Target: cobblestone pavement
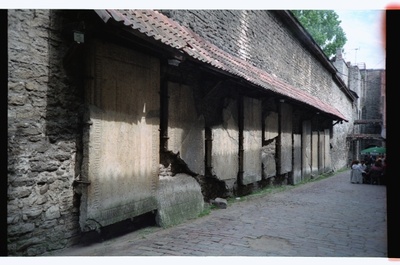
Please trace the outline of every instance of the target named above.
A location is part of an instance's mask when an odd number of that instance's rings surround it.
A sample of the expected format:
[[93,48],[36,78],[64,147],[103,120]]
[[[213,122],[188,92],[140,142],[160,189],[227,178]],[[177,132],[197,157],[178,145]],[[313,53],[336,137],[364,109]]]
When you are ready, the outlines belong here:
[[350,172],[346,171],[327,178],[297,186],[291,187],[279,192],[267,194],[229,204],[228,209],[214,209],[210,214],[167,229],[156,227],[142,229],[117,238],[87,246],[78,246],[52,253],[53,256],[250,256],[299,257],[387,257],[386,200],[386,186],[350,183]]

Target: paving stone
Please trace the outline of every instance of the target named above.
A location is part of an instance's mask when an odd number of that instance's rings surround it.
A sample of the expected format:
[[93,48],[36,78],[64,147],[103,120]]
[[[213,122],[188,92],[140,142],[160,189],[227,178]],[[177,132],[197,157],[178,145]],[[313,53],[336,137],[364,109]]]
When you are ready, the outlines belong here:
[[[329,257],[387,257],[386,205],[386,190],[385,186],[369,185],[351,185],[348,180],[348,171],[330,177],[302,185],[277,193],[269,194],[230,204],[228,208],[223,210],[216,209],[206,216],[192,220],[178,226],[154,231],[146,236],[146,240],[141,240],[135,232],[113,241],[105,248],[105,242],[91,246],[79,246],[55,253],[49,253],[46,255],[90,256],[94,253],[98,255],[113,255],[128,256],[134,254],[140,256],[163,256],[170,255],[193,256],[226,256]],[[369,204],[356,204],[348,203],[356,198],[360,201],[369,200],[373,193],[375,200]],[[363,220],[364,226],[355,220]],[[96,252],[101,246],[104,251]],[[270,213],[265,220],[266,212]],[[110,247],[114,245],[126,247]]]

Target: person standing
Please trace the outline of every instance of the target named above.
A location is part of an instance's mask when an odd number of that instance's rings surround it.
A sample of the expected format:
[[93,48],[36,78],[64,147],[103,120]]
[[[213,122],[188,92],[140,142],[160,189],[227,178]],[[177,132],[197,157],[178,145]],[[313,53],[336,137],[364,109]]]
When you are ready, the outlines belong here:
[[351,169],[351,180],[350,178],[351,183],[357,184],[361,184],[363,183],[363,179],[362,174],[364,171],[359,161],[357,160],[356,160],[352,162]]
[[369,176],[371,180],[371,184],[375,184],[380,185],[382,180],[383,170],[382,160],[378,159],[380,160],[376,160],[375,164],[372,166],[368,173]]

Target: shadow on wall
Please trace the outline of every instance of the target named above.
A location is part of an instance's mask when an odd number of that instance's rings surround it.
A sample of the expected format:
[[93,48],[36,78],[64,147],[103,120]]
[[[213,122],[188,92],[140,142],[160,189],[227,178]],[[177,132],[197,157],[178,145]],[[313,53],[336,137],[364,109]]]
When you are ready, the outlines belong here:
[[47,149],[43,157],[47,159],[56,159],[62,163],[60,167],[64,173],[64,167],[70,167],[62,176],[58,176],[64,183],[62,187],[59,187],[65,196],[72,198],[72,205],[57,201],[52,202],[63,206],[68,214],[60,216],[65,220],[72,219],[64,222],[73,222],[73,229],[75,234],[79,235],[79,223],[78,223],[80,200],[80,196],[72,191],[75,189],[70,185],[76,177],[80,174],[82,157],[82,122],[84,106],[83,71],[84,67],[83,60],[83,47],[73,42],[72,32],[66,31],[66,25],[71,24],[70,20],[74,21],[76,12],[70,12],[59,10],[50,10],[51,22],[49,33],[48,50],[49,65],[46,112],[45,121],[45,132]]

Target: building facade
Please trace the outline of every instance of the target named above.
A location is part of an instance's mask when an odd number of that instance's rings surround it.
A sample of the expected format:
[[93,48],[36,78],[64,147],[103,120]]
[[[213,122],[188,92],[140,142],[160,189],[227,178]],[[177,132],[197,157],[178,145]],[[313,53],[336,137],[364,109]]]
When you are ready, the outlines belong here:
[[338,70],[339,75],[356,98],[353,105],[355,116],[353,131],[347,137],[350,146],[349,153],[349,164],[353,160],[359,160],[363,159],[360,153],[361,150],[374,146],[379,146],[386,147],[386,94],[385,73],[385,69],[367,69],[365,63],[353,64],[344,60],[341,49],[338,49],[336,56],[332,60],[334,65]]
[[358,118],[354,95],[339,76],[337,70],[294,17],[288,11],[216,10],[96,10],[8,10],[9,33],[8,166],[8,249],[10,255],[37,255],[76,244],[86,232],[99,231],[108,226],[151,213],[159,225],[168,226],[197,216],[210,199],[246,194],[266,185],[282,184],[296,184],[317,175],[347,167],[349,148],[346,136],[353,132],[354,120]]

